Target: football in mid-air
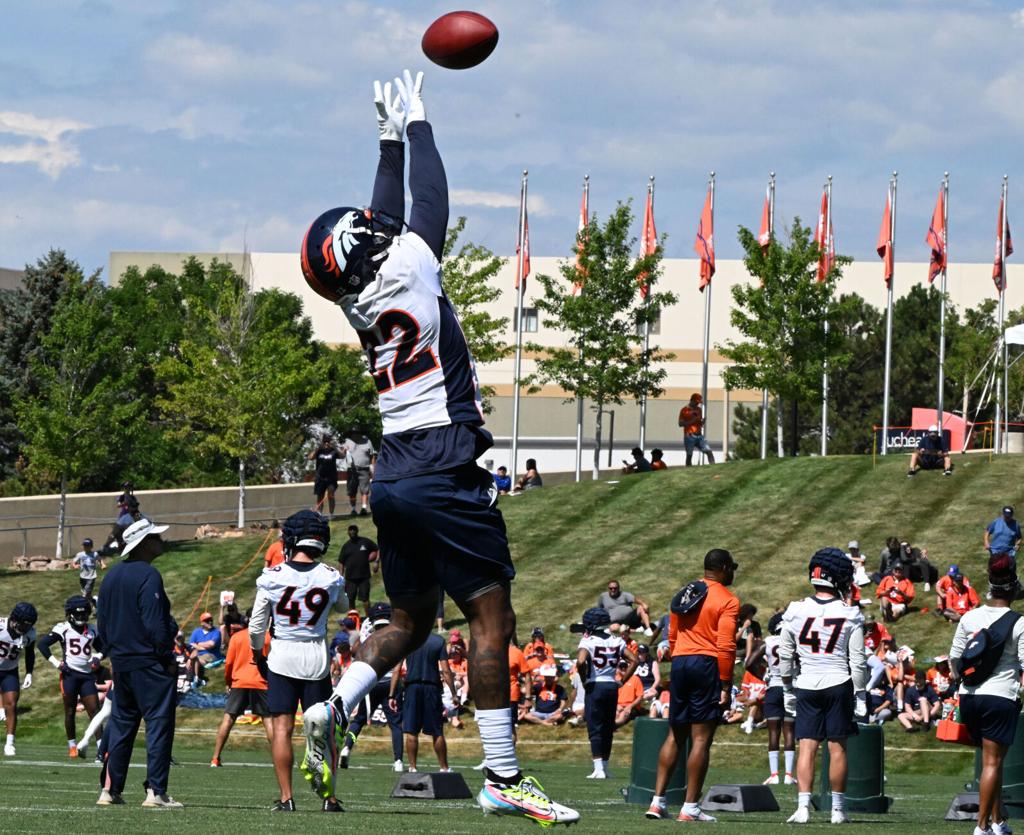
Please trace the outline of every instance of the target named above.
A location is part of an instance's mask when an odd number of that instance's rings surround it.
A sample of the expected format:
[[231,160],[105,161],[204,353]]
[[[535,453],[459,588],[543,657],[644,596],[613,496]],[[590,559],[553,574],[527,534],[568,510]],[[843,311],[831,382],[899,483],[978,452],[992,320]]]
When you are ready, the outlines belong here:
[[498,41],[499,34],[497,28],[488,18],[472,11],[454,11],[441,16],[430,25],[424,34],[421,45],[424,53],[434,63],[449,69],[465,69],[478,65],[492,53]]

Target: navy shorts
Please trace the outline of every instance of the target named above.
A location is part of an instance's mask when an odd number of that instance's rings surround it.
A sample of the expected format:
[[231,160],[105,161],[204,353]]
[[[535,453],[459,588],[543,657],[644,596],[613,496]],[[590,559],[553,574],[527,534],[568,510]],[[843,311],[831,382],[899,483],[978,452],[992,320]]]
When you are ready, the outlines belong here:
[[0,692],[20,692],[20,680],[17,668],[8,670],[0,671]]
[[495,586],[507,585],[515,575],[509,550],[504,520],[497,506],[497,492],[490,474],[473,463],[450,470],[392,481],[375,482],[370,504],[379,537],[381,568],[385,588],[390,598],[417,597],[438,586],[459,604]]
[[858,734],[858,729],[854,719],[855,700],[852,680],[841,684],[818,690],[794,688],[797,703],[796,708],[795,734],[797,740],[806,738],[819,741],[844,739]]
[[65,697],[72,696],[77,701],[79,697],[90,696],[98,696],[95,678],[92,674],[82,673],[73,671],[60,674],[60,682],[61,692]]
[[982,740],[988,740],[1009,746],[1013,743],[1021,709],[1020,701],[989,695],[959,695],[961,720],[966,726],[974,744],[980,747]]
[[763,704],[764,718],[768,720],[793,721],[793,717],[787,716],[784,705],[784,688],[781,686],[774,686],[768,688],[765,693]]
[[422,733],[435,737],[443,736],[443,716],[444,710],[440,687],[429,683],[407,682],[405,686],[402,714],[402,733],[416,735]]
[[920,699],[923,697],[931,704],[936,704],[941,700],[931,685],[927,685],[922,692],[915,686],[908,687],[905,692],[904,701],[909,704],[915,709],[918,708]]
[[671,724],[681,724],[715,722],[721,717],[720,699],[722,687],[718,669],[717,657],[704,655],[674,656],[671,663],[670,685],[669,720]]
[[267,709],[270,715],[296,714],[300,702],[304,711],[316,703],[327,700],[332,694],[332,687],[329,675],[319,680],[304,680],[281,675],[269,670],[268,674]]

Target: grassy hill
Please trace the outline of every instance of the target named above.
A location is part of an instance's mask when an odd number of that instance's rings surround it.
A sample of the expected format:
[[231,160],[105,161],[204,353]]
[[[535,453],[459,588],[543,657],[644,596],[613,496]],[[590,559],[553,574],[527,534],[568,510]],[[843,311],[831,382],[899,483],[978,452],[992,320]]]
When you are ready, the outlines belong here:
[[[906,456],[888,458],[840,457],[733,463],[544,489],[502,501],[518,574],[513,593],[522,641],[534,625],[543,626],[556,649],[568,650],[574,645],[566,627],[593,603],[613,576],[628,590],[646,600],[658,616],[665,611],[672,593],[699,574],[703,555],[710,547],[727,547],[740,564],[734,591],[760,608],[763,623],[773,609],[807,593],[806,562],[817,548],[859,539],[873,569],[886,537],[894,534],[926,549],[939,570],[956,561],[977,586],[984,588],[983,528],[1007,502],[1024,506],[1021,456],[959,458],[953,478],[923,472],[914,479],[905,478]],[[157,561],[179,620],[190,631],[202,609],[216,607],[220,589],[234,589],[243,605],[249,604],[262,560],[246,561],[266,548],[259,536],[242,539],[179,543]],[[32,573],[0,570],[0,611],[6,614],[18,599],[32,600],[40,610],[40,634],[62,618],[63,599],[79,590],[76,573]],[[63,738],[55,672],[47,663],[37,664],[36,685],[22,697],[27,708],[19,735],[53,741]],[[947,650],[953,628],[931,615],[914,611],[893,628],[898,641],[915,647],[919,660]],[[343,540],[348,519],[333,523],[332,557]],[[185,724],[211,725],[218,718],[207,711],[183,718]],[[360,519],[361,534],[375,536],[371,519]],[[919,588],[918,604],[931,608],[934,598]],[[450,602],[447,613],[453,625],[462,619]],[[144,508],[159,521],[160,507]],[[210,592],[200,595],[211,575]],[[384,597],[378,582],[373,597]]]

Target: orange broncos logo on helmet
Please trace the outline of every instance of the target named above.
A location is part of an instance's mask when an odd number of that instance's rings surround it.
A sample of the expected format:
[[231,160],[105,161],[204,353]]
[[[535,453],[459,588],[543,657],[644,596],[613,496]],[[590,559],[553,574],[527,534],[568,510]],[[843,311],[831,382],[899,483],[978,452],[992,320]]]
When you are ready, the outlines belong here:
[[340,277],[342,272],[338,264],[334,253],[332,244],[333,240],[333,235],[326,237],[322,245],[322,253],[324,258],[327,271],[335,274]]

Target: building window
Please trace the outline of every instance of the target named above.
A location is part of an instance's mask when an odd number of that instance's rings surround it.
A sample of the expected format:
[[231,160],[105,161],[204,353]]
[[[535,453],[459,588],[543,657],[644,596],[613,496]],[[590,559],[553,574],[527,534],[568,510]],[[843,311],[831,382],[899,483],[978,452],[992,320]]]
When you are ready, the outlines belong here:
[[[660,334],[661,316],[659,312],[651,323],[650,326],[650,335],[656,335]],[[644,325],[638,321],[637,326],[637,333],[642,336],[644,332]]]
[[[536,307],[522,307],[522,313],[524,325],[523,333],[536,333],[538,330],[538,312]],[[513,332],[518,332],[518,321],[515,309],[512,316],[513,328]]]

